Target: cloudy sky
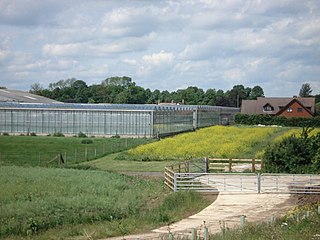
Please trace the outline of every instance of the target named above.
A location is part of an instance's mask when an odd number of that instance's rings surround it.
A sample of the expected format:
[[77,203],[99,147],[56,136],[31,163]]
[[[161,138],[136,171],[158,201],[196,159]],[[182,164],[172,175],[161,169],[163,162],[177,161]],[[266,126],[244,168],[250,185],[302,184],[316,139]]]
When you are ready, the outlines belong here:
[[117,76],[129,76],[140,86],[146,88],[172,91],[190,86],[196,86],[205,90],[209,88],[228,90],[239,84],[251,87],[258,85],[263,87],[266,96],[288,96],[297,95],[303,83],[310,83],[314,94],[320,94],[320,0],[156,0],[0,0],[0,85],[12,89],[29,90],[32,83],[39,83],[44,87],[53,82],[74,77],[85,81],[88,85],[97,84],[108,77]]

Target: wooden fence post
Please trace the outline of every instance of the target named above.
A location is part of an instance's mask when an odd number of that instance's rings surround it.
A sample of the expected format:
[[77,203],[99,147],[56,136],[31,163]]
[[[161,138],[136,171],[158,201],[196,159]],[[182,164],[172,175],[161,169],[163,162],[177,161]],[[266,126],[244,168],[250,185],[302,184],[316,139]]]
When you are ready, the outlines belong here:
[[186,161],[185,164],[185,172],[188,173],[190,172],[190,167],[189,163],[190,165],[189,161]]
[[252,159],[252,173],[256,172],[255,171],[255,159]]
[[204,159],[205,163],[205,173],[208,173],[209,171],[209,159],[207,158]]
[[229,172],[232,172],[232,158],[230,158],[229,161]]

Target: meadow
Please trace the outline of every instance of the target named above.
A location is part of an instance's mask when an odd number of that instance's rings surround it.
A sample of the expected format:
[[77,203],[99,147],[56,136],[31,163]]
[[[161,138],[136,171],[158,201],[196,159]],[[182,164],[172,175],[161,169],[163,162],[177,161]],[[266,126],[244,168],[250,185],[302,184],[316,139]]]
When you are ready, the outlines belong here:
[[[151,228],[156,226],[163,225],[203,208],[209,203],[197,193],[182,193],[178,196],[165,189],[161,180],[142,179],[119,174],[99,171],[51,168],[5,166],[0,168],[0,181],[2,186],[0,190],[0,238],[7,237],[11,239],[28,236],[33,239],[37,237],[45,239],[49,236],[43,235],[47,230],[56,231],[51,238],[58,233],[61,238],[83,235],[86,229],[92,229],[93,225],[99,225],[104,227],[94,229],[96,238],[126,234],[142,226]],[[177,209],[177,202],[184,198],[188,204],[183,208]],[[66,228],[72,229],[66,232]],[[61,236],[64,231],[65,236]]]
[[[2,136],[0,138],[0,165],[33,166],[41,166],[45,167],[58,166],[60,162],[60,153],[66,166],[98,158],[113,153],[125,150],[152,141],[151,139],[139,138],[90,138],[68,137],[36,136]],[[85,144],[88,140],[93,143]]]

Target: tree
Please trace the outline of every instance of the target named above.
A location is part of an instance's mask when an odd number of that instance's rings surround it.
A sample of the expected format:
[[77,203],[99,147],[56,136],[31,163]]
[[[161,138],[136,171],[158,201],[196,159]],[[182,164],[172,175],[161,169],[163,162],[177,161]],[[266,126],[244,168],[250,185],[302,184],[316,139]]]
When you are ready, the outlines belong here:
[[301,97],[310,97],[312,92],[312,91],[311,87],[309,83],[303,83],[299,93],[300,98]]
[[249,97],[250,100],[255,100],[259,97],[263,97],[264,96],[264,92],[262,88],[259,86],[254,86],[251,91]]
[[124,77],[119,77],[115,76],[117,77],[112,77],[108,78],[103,81],[102,80],[102,85],[106,86],[111,85],[120,86],[126,88],[128,88],[130,86],[135,85],[135,84],[130,77],[122,76]]
[[41,94],[42,89],[43,91],[43,86],[42,88],[41,84],[37,83],[35,83],[31,85],[30,90],[29,92],[35,94]]

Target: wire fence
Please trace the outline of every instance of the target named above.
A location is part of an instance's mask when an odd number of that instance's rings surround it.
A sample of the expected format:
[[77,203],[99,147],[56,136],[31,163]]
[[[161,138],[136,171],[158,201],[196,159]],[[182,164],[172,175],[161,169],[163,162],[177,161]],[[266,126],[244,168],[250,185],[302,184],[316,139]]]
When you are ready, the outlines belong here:
[[90,144],[83,144],[84,146],[80,146],[75,147],[69,146],[67,150],[44,151],[38,150],[28,149],[13,151],[5,151],[0,149],[0,165],[34,166],[47,167],[68,166],[102,157],[108,154],[114,153],[126,150],[130,148],[134,147],[138,144],[133,141],[121,141],[117,142],[109,142],[92,145]]

